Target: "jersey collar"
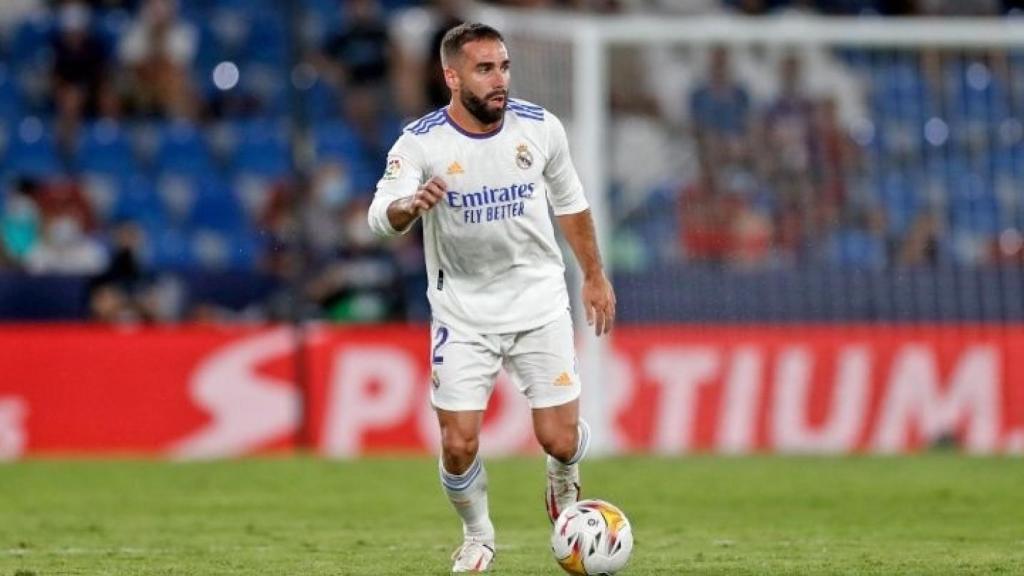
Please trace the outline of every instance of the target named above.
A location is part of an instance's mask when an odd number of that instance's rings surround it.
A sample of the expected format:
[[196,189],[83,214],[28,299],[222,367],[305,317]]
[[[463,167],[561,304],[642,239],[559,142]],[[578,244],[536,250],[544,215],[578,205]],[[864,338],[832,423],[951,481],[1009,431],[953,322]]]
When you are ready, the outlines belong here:
[[458,132],[470,138],[477,139],[486,139],[494,136],[500,133],[504,126],[504,116],[500,125],[492,131],[484,133],[474,133],[466,131],[453,120],[449,114],[448,107],[444,107],[444,115],[447,122],[450,125]]

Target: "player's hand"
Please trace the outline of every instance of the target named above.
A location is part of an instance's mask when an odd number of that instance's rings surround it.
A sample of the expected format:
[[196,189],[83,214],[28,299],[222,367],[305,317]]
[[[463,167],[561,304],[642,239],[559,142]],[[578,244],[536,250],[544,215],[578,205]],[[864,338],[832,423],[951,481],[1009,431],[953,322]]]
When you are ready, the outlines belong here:
[[594,277],[585,279],[582,288],[582,302],[584,306],[588,325],[593,326],[597,337],[610,332],[614,323],[616,300],[613,288],[603,273],[602,273]]
[[417,217],[430,210],[437,204],[443,200],[444,195],[447,190],[447,185],[440,177],[434,176],[425,183],[410,197],[409,204],[409,209],[413,217]]

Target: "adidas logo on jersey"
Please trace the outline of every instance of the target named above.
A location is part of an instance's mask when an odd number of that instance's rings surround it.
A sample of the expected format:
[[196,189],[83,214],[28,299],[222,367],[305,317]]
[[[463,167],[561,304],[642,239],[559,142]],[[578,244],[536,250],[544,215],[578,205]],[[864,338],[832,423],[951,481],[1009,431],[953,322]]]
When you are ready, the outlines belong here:
[[456,161],[450,164],[447,169],[447,175],[453,175],[464,174],[464,170],[459,163]]
[[554,386],[572,386],[572,380],[568,372],[562,372],[554,381]]

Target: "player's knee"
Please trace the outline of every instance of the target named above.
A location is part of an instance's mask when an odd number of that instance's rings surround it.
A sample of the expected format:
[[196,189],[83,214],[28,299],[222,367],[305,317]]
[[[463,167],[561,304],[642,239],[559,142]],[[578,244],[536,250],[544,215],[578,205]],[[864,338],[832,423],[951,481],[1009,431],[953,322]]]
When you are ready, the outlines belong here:
[[479,438],[471,436],[464,436],[456,434],[449,434],[444,436],[442,443],[445,456],[459,469],[468,468],[476,457],[479,445]]
[[577,448],[577,440],[575,428],[563,433],[552,435],[541,439],[542,446],[546,453],[559,461],[566,462],[572,459],[575,455]]

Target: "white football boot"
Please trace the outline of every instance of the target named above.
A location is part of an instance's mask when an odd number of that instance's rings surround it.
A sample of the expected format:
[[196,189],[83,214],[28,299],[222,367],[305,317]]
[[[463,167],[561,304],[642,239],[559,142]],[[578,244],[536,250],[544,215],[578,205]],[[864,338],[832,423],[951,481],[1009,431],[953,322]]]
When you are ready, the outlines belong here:
[[468,538],[452,555],[453,564],[452,573],[463,573],[488,572],[492,564],[495,554],[494,542],[486,542],[470,538]]

